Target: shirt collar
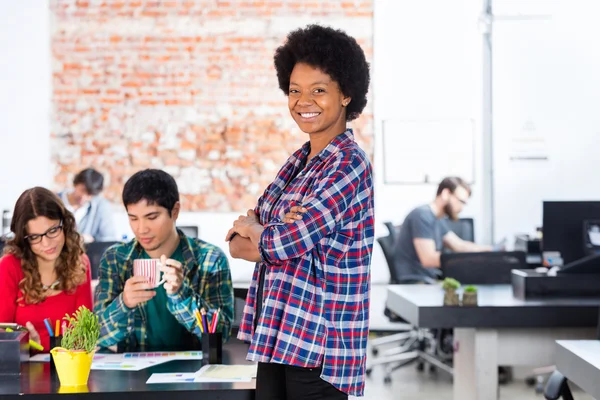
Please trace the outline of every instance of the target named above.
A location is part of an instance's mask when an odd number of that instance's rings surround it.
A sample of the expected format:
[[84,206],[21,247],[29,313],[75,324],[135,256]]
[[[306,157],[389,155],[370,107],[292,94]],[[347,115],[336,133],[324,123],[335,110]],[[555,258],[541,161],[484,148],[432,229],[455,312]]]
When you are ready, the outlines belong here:
[[[349,128],[342,133],[336,136],[322,151],[317,154],[314,158],[322,160],[327,159],[331,155],[336,153],[347,144],[354,141],[353,129]],[[310,151],[310,140],[303,145],[301,149],[302,155],[302,160],[309,155]]]

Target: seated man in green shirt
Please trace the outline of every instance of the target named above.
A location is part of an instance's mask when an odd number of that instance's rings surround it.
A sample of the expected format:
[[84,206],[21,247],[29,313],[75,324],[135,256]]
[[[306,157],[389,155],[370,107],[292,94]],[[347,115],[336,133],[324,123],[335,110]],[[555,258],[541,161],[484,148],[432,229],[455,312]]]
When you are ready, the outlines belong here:
[[[182,350],[199,348],[202,333],[196,322],[194,310],[205,308],[209,322],[218,309],[217,332],[222,332],[224,341],[228,338],[234,313],[233,307],[234,301],[230,270],[226,256],[221,249],[204,241],[188,237],[175,228],[180,209],[178,188],[174,178],[162,170],[148,169],[134,174],[125,184],[122,197],[135,238],[130,242],[117,244],[109,248],[102,257],[99,269],[99,281],[95,295],[95,312],[99,317],[101,332],[98,344],[102,348],[116,345],[120,351],[147,350]],[[135,259],[161,259],[162,285],[152,289],[145,276],[133,276],[133,264]]]

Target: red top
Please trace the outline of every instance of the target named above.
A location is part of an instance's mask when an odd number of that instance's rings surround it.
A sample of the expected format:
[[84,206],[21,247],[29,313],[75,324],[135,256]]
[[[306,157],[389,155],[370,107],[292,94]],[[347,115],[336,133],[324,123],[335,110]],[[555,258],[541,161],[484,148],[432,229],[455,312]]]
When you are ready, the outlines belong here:
[[88,257],[84,253],[83,258],[87,272],[87,281],[76,288],[72,295],[62,291],[56,295],[48,297],[38,304],[26,304],[22,291],[18,288],[19,283],[24,277],[20,259],[12,255],[6,255],[0,259],[0,322],[12,322],[25,326],[27,322],[31,322],[39,334],[45,352],[49,352],[49,334],[43,320],[49,317],[54,331],[56,320],[61,320],[67,314],[71,315],[82,305],[92,310],[92,298],[90,264]]

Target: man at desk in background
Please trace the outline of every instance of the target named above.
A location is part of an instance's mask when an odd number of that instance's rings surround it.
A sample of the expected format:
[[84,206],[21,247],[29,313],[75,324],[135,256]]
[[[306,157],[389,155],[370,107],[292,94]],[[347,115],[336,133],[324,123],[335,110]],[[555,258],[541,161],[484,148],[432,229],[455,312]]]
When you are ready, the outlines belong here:
[[402,225],[398,238],[396,255],[399,263],[404,271],[409,271],[413,274],[434,278],[438,276],[431,270],[440,268],[440,259],[442,248],[446,247],[455,252],[468,252],[491,251],[493,247],[479,245],[462,239],[449,229],[445,221],[446,217],[457,221],[460,213],[469,200],[471,193],[470,186],[462,179],[458,177],[447,177],[439,184],[436,197],[432,203],[418,207],[409,213]]
[[117,239],[112,216],[112,212],[110,204],[101,194],[103,189],[104,179],[103,175],[91,168],[87,168],[76,174],[73,180],[73,189],[60,192],[58,194],[66,208],[74,214],[78,232],[80,233],[85,243],[97,241],[109,241]]
[[[99,271],[99,282],[96,292],[94,309],[99,318],[101,329],[98,345],[103,348],[118,345],[119,350],[153,349],[158,350],[190,350],[198,347],[201,332],[193,311],[205,309],[209,320],[217,313],[217,332],[221,332],[225,341],[229,337],[233,316],[233,289],[230,270],[227,258],[221,249],[202,240],[188,237],[175,227],[180,210],[178,187],[173,177],[161,170],[147,169],[134,174],[125,184],[122,197],[135,238],[129,242],[114,245],[106,251],[101,261]],[[135,259],[160,259],[163,284],[156,287],[151,287],[146,276],[134,276],[133,265]]]

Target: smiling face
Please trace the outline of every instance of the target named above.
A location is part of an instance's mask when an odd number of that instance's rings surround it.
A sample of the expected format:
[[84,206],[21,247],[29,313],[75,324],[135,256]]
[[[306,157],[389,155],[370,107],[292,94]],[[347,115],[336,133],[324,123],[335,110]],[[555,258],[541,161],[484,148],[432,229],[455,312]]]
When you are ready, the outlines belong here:
[[26,227],[27,235],[31,250],[37,258],[47,262],[52,262],[59,258],[65,244],[65,236],[62,229],[60,220],[53,220],[43,216],[28,220]]
[[289,109],[292,116],[302,131],[309,134],[321,134],[336,136],[346,130],[346,116],[345,107],[352,99],[343,95],[337,82],[333,80],[329,75],[319,69],[304,63],[297,63],[291,73],[288,100]]

